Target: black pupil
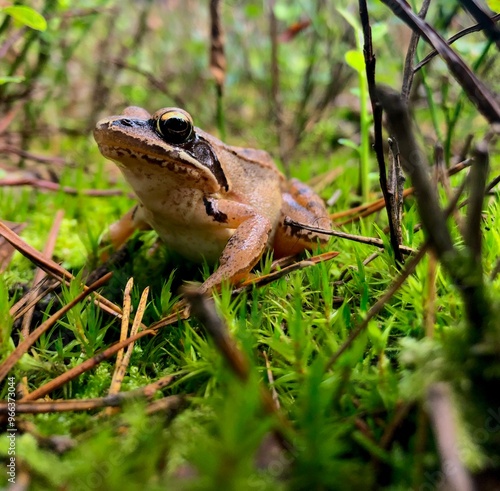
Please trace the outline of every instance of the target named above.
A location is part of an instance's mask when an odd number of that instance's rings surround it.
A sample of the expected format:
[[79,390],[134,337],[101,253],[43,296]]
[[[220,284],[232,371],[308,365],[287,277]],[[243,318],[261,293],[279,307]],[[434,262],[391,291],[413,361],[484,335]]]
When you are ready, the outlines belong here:
[[162,120],[162,124],[161,125],[164,136],[168,138],[172,143],[181,143],[186,141],[189,137],[191,133],[191,125],[189,121],[185,118],[177,116],[172,116]]
[[178,133],[185,133],[189,126],[186,120],[177,117],[173,117],[168,120],[168,127],[170,131]]

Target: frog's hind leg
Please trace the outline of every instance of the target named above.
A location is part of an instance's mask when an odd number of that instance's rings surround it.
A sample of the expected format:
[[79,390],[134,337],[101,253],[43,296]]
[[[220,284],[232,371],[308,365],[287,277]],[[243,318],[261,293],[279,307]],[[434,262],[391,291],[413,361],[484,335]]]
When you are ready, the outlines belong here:
[[329,236],[306,230],[302,228],[285,225],[284,220],[286,216],[297,222],[328,230],[331,229],[331,219],[323,201],[310,187],[296,179],[292,179],[289,183],[289,187],[282,194],[283,198],[282,211],[279,227],[274,240],[274,257],[283,257],[289,255],[294,255],[313,248],[319,243],[327,243]]
[[111,225],[103,237],[100,243],[100,246],[103,251],[101,254],[101,260],[105,260],[108,258],[110,249],[117,250],[131,237],[135,230],[148,230],[152,227],[142,218],[141,205],[136,205],[118,220]]

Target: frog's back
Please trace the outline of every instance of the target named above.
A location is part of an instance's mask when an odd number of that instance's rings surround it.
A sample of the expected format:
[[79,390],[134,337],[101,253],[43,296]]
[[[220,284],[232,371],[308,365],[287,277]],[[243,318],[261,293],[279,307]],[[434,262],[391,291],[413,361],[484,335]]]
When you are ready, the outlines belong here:
[[252,206],[261,214],[267,217],[275,227],[280,217],[282,202],[282,189],[284,177],[275,165],[270,155],[266,151],[236,147],[228,147],[230,154],[226,158],[226,164],[228,168],[230,192],[234,194],[236,199]]

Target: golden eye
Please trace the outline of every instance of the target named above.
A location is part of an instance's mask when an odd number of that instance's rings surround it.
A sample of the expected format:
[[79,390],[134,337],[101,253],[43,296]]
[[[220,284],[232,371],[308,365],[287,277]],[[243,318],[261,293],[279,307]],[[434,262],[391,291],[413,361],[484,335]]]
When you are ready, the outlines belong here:
[[172,109],[165,112],[158,117],[156,125],[156,129],[164,138],[168,143],[179,144],[187,142],[191,137],[193,130],[193,123],[191,117],[186,113],[176,109]]

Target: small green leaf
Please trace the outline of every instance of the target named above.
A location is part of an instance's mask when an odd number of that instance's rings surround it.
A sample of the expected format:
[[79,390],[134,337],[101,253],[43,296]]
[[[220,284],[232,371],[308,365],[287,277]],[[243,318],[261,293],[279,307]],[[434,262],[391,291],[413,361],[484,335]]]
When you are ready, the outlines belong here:
[[342,145],[357,151],[358,153],[359,151],[359,144],[349,139],[345,138],[339,138],[338,141],[338,143]]
[[24,6],[9,6],[2,9],[3,12],[17,20],[19,22],[33,29],[41,31],[45,31],[47,27],[47,23],[44,17],[40,14],[30,7]]
[[368,337],[372,344],[376,353],[381,356],[387,347],[387,341],[391,328],[384,330],[383,331],[383,327],[378,325],[375,321],[370,321],[367,326],[367,331]]
[[365,63],[363,54],[360,51],[350,50],[345,53],[344,57],[347,64],[353,68],[359,73],[364,73],[365,69]]
[[0,85],[2,85],[8,83],[18,83],[23,82],[25,78],[22,76],[0,76]]

